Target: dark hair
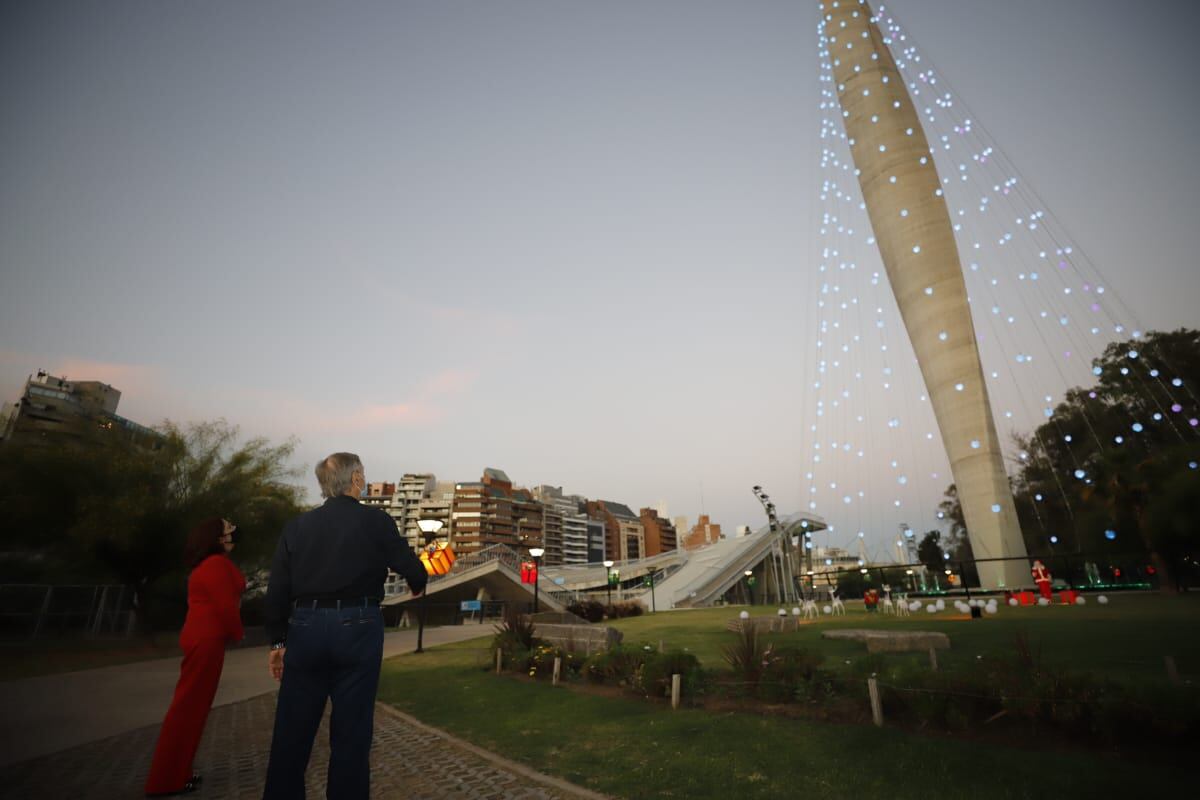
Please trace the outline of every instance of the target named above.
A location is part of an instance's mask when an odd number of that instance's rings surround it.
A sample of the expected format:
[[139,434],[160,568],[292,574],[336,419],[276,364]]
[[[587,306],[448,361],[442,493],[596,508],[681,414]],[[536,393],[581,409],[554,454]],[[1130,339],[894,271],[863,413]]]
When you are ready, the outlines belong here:
[[224,535],[224,520],[218,517],[206,519],[197,524],[188,534],[184,549],[184,561],[189,570],[199,565],[207,556],[214,554],[221,554],[225,552],[223,544],[221,540]]

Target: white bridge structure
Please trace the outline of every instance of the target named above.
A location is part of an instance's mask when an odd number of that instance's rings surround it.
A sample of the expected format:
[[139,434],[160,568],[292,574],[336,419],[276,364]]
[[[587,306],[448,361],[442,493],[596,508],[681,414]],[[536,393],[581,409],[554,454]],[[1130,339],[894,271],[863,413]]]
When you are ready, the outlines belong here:
[[[641,602],[648,610],[666,610],[710,606],[715,604],[750,573],[756,578],[758,602],[796,603],[800,590],[786,576],[801,574],[803,531],[813,532],[826,528],[825,520],[814,514],[794,514],[784,518],[777,532],[766,526],[744,536],[728,538],[695,550],[677,550],[642,559],[615,562],[611,569],[620,579],[610,590],[608,583],[609,568],[600,563],[542,567],[538,580],[538,601],[546,610],[563,611],[570,602],[586,599]],[[513,602],[525,605],[533,603],[534,586],[520,582],[520,562],[527,559],[507,545],[496,545],[460,558],[447,575],[431,577],[427,589],[429,603],[442,604],[472,600]],[[392,576],[387,585],[384,606],[405,605],[414,599],[404,583]]]

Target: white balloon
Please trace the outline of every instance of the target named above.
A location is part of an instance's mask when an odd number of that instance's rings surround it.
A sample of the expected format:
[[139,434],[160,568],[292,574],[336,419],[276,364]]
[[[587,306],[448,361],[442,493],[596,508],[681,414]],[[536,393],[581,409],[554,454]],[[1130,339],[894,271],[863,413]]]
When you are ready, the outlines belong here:
[[998,613],[998,607],[994,605],[987,605],[984,610],[986,614],[993,615]]
[[1049,599],[1042,597],[1044,598],[1039,598],[1037,602],[1039,606],[1047,606],[1051,603]]
[[744,619],[742,620],[748,619],[750,615],[748,611],[742,611],[739,615],[740,619]]
[[935,605],[931,604],[926,607],[927,612],[930,613],[936,613],[938,609],[937,609]]
[[829,605],[825,605],[823,608],[823,613],[827,614],[827,615],[832,613],[832,607]]
[[1082,596],[1078,596],[1075,600],[1075,605],[1086,605],[1086,598]]
[[941,611],[945,609],[945,603],[943,599],[938,599],[935,604],[938,610]]
[[1097,597],[1098,603],[1102,604],[1108,604],[1109,600],[1106,595],[1101,595]]
[[909,608],[910,612],[915,612],[920,610],[921,606],[920,601],[913,601],[909,603]]
[[801,609],[798,607],[793,607],[792,612],[793,616],[799,616],[801,613]]
[[1009,598],[1008,603],[1009,605],[1013,607],[1017,607],[1019,605],[1019,601],[1015,598]]

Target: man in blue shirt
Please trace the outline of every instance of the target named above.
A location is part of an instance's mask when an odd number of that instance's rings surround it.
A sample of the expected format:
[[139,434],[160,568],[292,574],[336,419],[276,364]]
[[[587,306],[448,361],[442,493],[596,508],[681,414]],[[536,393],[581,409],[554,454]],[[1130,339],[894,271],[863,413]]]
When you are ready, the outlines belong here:
[[388,567],[405,579],[416,596],[424,590],[427,579],[425,569],[389,516],[380,509],[363,506],[358,502],[367,485],[361,460],[352,453],[335,453],[317,464],[315,472],[326,503],[294,519],[285,526],[274,555],[266,599],[266,628],[272,644],[268,665],[272,676],[281,681],[264,800],[304,797],[304,775],[327,699],[332,699],[330,756],[327,795],[338,798],[368,798],[370,781],[369,753],[373,734],[373,713],[383,650],[383,621],[380,606]]

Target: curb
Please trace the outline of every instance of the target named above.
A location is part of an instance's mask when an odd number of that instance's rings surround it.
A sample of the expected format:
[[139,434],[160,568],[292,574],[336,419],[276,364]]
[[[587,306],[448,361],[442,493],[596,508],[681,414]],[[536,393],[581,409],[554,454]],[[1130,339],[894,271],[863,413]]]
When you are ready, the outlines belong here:
[[611,796],[598,793],[562,779],[544,774],[459,738],[442,730],[426,724],[403,712],[389,705],[376,702],[377,709],[410,725],[427,734],[441,738],[503,769],[517,774],[560,792],[586,800],[614,800]]

